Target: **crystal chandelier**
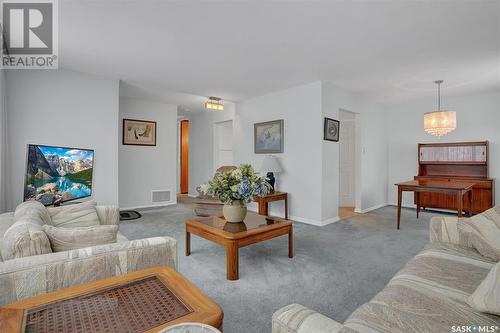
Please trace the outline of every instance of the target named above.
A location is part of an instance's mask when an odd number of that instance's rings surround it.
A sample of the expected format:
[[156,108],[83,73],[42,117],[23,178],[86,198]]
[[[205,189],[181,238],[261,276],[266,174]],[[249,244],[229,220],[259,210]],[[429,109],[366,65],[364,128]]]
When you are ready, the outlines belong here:
[[207,109],[216,110],[220,110],[220,111],[224,110],[224,106],[221,99],[222,98],[210,96],[208,99],[205,103],[205,108]]
[[456,129],[456,111],[447,111],[441,110],[440,93],[440,86],[443,82],[443,80],[438,80],[433,82],[438,85],[438,110],[436,111],[428,112],[424,114],[424,130],[428,133],[432,135],[440,137],[445,135]]

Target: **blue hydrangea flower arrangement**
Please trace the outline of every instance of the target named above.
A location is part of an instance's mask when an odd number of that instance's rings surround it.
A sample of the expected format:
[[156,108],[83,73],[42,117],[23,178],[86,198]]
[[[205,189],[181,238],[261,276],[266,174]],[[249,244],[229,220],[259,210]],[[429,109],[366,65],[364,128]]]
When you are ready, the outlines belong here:
[[243,164],[234,170],[229,172],[216,173],[213,178],[206,184],[200,185],[200,192],[213,196],[218,196],[223,204],[232,205],[235,201],[242,204],[246,204],[255,200],[256,196],[260,196],[267,195],[270,191],[271,187],[264,178],[257,175],[251,165]]

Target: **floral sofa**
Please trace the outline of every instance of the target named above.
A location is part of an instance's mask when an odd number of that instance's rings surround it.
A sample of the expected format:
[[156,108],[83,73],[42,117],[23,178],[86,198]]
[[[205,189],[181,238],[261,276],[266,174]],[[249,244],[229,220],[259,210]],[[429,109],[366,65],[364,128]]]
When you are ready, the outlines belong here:
[[[177,264],[177,255],[176,240],[169,237],[158,237],[129,241],[118,231],[116,242],[76,249],[14,258],[5,258],[5,242],[4,233],[18,220],[14,211],[0,215],[0,247],[3,259],[0,255],[0,306],[26,298],[46,293],[67,287],[122,274],[157,265],[166,265],[176,268]],[[94,206],[100,225],[119,225],[119,211],[117,207],[109,206]],[[61,215],[61,208],[49,208],[45,213],[43,205],[39,210],[44,214],[48,213],[48,220],[56,214]],[[31,216],[30,224],[41,225],[47,223],[47,219],[43,221],[36,217]]]
[[[500,262],[500,205],[470,219],[463,219],[457,223],[456,217],[432,217],[430,228],[430,244],[412,259],[407,264],[388,284],[385,288],[370,301],[362,305],[350,315],[346,321],[342,324],[299,304],[291,304],[275,312],[272,319],[272,333],[313,333],[416,332],[500,332]],[[487,297],[477,294],[488,278],[490,282]],[[475,301],[490,308],[478,310],[470,301]]]

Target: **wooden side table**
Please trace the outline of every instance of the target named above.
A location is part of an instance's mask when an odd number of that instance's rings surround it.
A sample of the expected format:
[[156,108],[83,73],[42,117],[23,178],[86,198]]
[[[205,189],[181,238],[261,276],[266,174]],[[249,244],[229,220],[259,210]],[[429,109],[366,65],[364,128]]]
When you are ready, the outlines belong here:
[[271,202],[283,200],[285,201],[285,219],[288,219],[288,197],[287,192],[274,192],[264,196],[258,196],[256,200],[258,202],[259,208],[259,214],[262,215],[268,216],[269,214],[269,207],[268,203]]

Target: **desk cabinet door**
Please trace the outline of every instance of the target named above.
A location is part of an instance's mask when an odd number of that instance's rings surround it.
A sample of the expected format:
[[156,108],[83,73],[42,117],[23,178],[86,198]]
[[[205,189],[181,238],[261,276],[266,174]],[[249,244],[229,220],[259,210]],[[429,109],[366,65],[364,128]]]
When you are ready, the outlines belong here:
[[[444,209],[454,211],[456,211],[457,204],[456,203],[456,197],[452,195],[448,195],[439,193],[420,193],[420,207],[431,208]],[[473,198],[473,213],[477,214],[489,209],[493,206],[492,197],[492,188],[480,188],[474,188],[472,192]],[[469,210],[469,204],[467,196],[464,196],[463,201],[463,206],[465,210]],[[415,196],[415,204],[417,203]]]

